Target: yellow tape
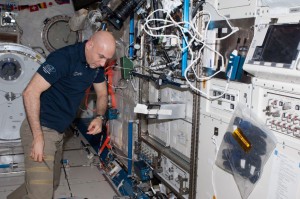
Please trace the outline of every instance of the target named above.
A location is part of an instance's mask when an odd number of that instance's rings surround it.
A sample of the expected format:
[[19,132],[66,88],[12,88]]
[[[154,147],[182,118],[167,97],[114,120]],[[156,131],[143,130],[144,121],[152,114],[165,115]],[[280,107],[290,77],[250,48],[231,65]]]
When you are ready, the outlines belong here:
[[41,185],[46,185],[53,184],[53,180],[30,180],[29,182],[30,184]]
[[252,145],[245,135],[243,133],[241,129],[239,128],[238,128],[234,130],[232,134],[234,138],[239,144],[243,150],[247,153],[251,150],[252,146]]
[[[45,161],[54,161],[54,156],[47,156],[47,154],[44,158]],[[26,156],[27,159],[33,160],[30,156]]]
[[40,57],[37,53],[36,56],[36,57],[39,61],[41,59],[41,55]]
[[49,172],[50,171],[48,167],[33,167],[31,168],[30,168],[26,171],[29,172]]
[[44,158],[45,161],[54,161],[54,156],[52,156],[46,155]]

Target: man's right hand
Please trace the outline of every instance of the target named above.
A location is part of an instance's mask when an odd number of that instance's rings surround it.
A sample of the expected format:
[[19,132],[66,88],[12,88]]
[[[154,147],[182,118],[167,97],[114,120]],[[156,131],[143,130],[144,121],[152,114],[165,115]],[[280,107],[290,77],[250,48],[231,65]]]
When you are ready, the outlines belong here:
[[30,155],[33,160],[38,162],[42,162],[44,157],[44,138],[42,133],[41,135],[37,135],[39,136],[34,137],[32,144],[31,154]]

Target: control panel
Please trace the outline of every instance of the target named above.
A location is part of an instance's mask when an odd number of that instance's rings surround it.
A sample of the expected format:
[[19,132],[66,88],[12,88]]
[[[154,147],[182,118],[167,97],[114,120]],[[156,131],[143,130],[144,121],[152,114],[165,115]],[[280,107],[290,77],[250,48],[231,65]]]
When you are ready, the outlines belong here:
[[222,95],[223,91],[224,93],[224,88],[221,87],[216,85],[213,85],[211,89],[211,92],[212,96],[218,96],[223,95],[217,100],[215,100],[211,102],[211,107],[215,109],[218,109],[226,111],[233,112],[238,101],[240,96],[239,97],[239,92],[240,91],[231,89],[226,92],[226,93]]
[[265,112],[265,120],[266,124],[270,129],[279,133],[282,133],[300,139],[300,98],[285,96],[274,93],[269,92],[264,96],[268,99],[264,100],[266,101],[266,105],[263,111]]
[[162,169],[160,173],[157,174],[167,182],[185,198],[188,198],[189,184],[189,173],[185,171],[172,161],[168,158],[166,156],[162,156],[161,159],[161,167]]
[[250,84],[246,84],[232,81],[228,83],[226,80],[218,79],[212,79],[206,83],[205,92],[210,94],[214,99],[210,100],[206,99],[203,99],[201,105],[200,103],[202,113],[208,116],[210,116],[216,119],[219,119],[225,122],[229,122],[236,107],[237,107],[238,103],[242,103],[248,107],[251,105],[251,101],[252,85]]
[[254,82],[252,104],[252,108],[254,112],[261,120],[274,134],[289,140],[299,142],[300,140],[300,86],[297,84],[288,83],[276,81],[254,78]]
[[140,149],[141,149],[139,154],[139,158],[143,160],[151,165],[153,164],[154,160],[154,158],[158,157],[158,152],[152,148],[144,142],[141,142]]

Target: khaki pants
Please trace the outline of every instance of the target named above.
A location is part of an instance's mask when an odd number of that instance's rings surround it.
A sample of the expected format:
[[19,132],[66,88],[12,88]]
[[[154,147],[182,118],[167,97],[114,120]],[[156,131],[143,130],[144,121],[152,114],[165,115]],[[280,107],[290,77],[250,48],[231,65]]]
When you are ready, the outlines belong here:
[[58,187],[59,183],[61,168],[61,164],[63,141],[63,134],[60,133],[52,129],[46,127],[42,127],[45,142],[44,151],[45,158],[44,159],[50,168],[50,170],[44,162],[34,162],[30,156],[31,151],[31,147],[33,138],[31,130],[27,120],[23,121],[20,132],[22,144],[24,151],[25,175],[25,183],[9,195],[8,195],[7,199],[52,199],[55,189]]

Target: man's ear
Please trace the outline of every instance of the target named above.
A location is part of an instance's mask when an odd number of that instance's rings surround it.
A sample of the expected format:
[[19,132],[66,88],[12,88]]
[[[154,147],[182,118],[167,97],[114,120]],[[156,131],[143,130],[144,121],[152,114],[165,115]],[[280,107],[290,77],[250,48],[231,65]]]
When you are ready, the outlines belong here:
[[90,49],[92,48],[94,44],[92,40],[88,40],[86,44],[89,50]]

